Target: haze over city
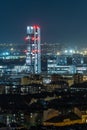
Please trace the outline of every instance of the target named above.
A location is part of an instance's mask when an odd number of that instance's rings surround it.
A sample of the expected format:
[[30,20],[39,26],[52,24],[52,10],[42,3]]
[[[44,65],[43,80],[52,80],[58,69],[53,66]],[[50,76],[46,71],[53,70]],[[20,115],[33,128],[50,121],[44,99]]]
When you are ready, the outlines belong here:
[[24,43],[24,37],[26,34],[26,27],[27,25],[31,25],[38,24],[41,28],[42,42],[49,42],[53,43],[56,42],[61,43],[65,43],[68,45],[73,45],[71,44],[77,45],[81,45],[85,46],[87,42],[87,1],[85,0],[50,0],[52,1],[48,0],[36,0],[31,1],[29,0],[16,0],[12,1],[8,0],[1,0],[0,3],[0,43],[7,42],[7,43],[12,42],[20,43]]

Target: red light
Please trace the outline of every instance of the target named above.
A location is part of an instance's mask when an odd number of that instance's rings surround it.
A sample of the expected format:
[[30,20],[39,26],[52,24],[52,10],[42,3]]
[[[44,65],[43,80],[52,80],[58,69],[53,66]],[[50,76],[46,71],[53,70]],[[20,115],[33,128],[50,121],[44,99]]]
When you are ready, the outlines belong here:
[[34,25],[33,28],[37,29],[40,28],[38,25]]
[[35,37],[30,38],[34,41],[35,39]]
[[34,25],[33,28],[36,28]]
[[34,53],[38,52],[38,50],[32,50],[32,53]]
[[32,50],[32,53],[35,53],[36,51],[37,50]]
[[36,28],[39,28],[39,26],[36,26]]
[[25,36],[25,41],[29,40],[30,38],[28,35],[26,38]]
[[35,38],[35,37],[30,38],[32,39],[32,41],[36,40],[40,40],[40,37]]
[[32,50],[32,53],[39,53],[41,51],[39,50]]

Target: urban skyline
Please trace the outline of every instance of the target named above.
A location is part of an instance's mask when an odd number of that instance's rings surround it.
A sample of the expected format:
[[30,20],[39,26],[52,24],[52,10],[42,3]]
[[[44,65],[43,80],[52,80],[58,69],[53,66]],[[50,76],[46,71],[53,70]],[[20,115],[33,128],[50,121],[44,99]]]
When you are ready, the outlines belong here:
[[86,5],[87,7],[87,1],[85,0],[84,1],[78,0],[73,0],[69,1],[69,0],[64,1],[66,0],[56,1],[58,0],[50,1],[45,1],[47,0],[42,1],[38,0],[38,1],[33,0],[33,1],[26,0],[18,1],[17,0],[13,1],[7,0],[5,0],[0,2],[0,17],[1,15],[0,27],[1,31],[0,32],[0,42],[11,42],[24,43],[24,38],[26,30],[26,26],[31,25],[37,24],[40,25],[41,30],[41,34],[42,42],[52,42],[52,43],[56,42],[61,43],[65,43],[68,45],[81,45],[85,46],[87,42],[87,36],[86,38],[87,30],[87,10]]
[[87,128],[87,44],[86,46],[87,40],[87,1],[85,0],[35,0],[12,0],[14,1],[6,0],[1,0],[0,3],[0,66],[0,130],[34,130],[38,129],[43,130],[67,130],[71,129],[76,130],[86,130]]

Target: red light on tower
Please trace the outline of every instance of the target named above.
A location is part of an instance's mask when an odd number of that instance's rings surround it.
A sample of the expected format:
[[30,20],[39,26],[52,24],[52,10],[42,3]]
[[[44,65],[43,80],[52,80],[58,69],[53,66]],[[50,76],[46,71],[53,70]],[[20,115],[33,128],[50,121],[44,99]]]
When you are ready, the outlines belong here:
[[35,53],[36,51],[37,50],[32,50],[32,53]]
[[36,41],[40,40],[40,37],[35,38],[37,37],[35,37],[30,38],[33,40],[31,41],[38,40]]
[[35,29],[36,28],[34,24],[33,28]]
[[32,49],[32,53],[40,53],[40,50],[35,50],[37,49],[33,50]]
[[25,41],[29,40],[30,38],[28,35],[26,38],[25,36]]
[[36,28],[39,28],[39,26],[36,26]]
[[33,42],[35,39],[35,37],[30,38],[32,39]]
[[41,28],[37,25],[34,25],[33,28],[36,29]]

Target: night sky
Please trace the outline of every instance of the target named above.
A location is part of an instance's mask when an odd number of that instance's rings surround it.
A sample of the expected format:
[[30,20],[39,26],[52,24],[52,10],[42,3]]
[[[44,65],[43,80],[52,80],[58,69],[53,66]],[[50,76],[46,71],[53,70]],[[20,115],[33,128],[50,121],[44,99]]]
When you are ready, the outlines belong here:
[[26,29],[27,25],[31,25],[38,24],[41,28],[42,43],[46,42],[49,43],[65,43],[68,45],[81,45],[85,46],[87,42],[87,0],[0,0],[0,43],[5,43],[3,42],[9,43],[7,42],[20,43],[24,43],[24,38],[26,34]]

